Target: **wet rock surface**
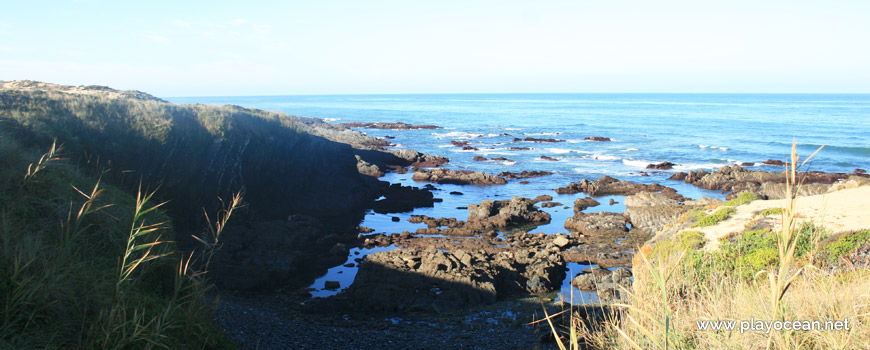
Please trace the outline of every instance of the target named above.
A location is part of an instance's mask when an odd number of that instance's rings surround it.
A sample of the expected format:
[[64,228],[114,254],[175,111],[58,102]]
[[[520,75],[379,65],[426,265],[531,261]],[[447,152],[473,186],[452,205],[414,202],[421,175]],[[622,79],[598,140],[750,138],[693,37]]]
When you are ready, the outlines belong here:
[[455,184],[464,185],[468,184],[481,185],[493,185],[506,184],[507,180],[503,177],[487,174],[481,171],[476,172],[469,170],[454,170],[439,168],[438,169],[418,170],[411,178],[416,181],[426,181],[443,184]]
[[609,142],[612,140],[608,137],[593,136],[591,137],[586,137],[583,139],[587,141],[602,142]]
[[400,249],[368,255],[361,265],[355,283],[333,301],[339,303],[346,298],[351,302],[347,305],[357,310],[369,312],[399,312],[418,311],[441,312],[481,304],[491,304],[502,298],[520,293],[544,293],[559,287],[564,276],[564,261],[558,253],[558,248],[554,250],[521,249],[489,253],[485,250],[469,251],[462,249],[443,251],[431,246],[425,249]]
[[641,184],[618,180],[609,176],[605,176],[595,181],[589,181],[585,179],[580,182],[572,183],[567,186],[555,189],[558,194],[566,194],[585,193],[593,196],[616,195],[632,195],[643,191],[650,192],[658,192],[670,198],[680,201],[686,200],[686,198],[679,194],[672,188],[656,184]]
[[665,161],[665,162],[649,164],[646,167],[646,169],[668,170],[672,169],[676,164],[669,162]]
[[564,225],[567,230],[574,233],[580,233],[586,235],[609,235],[616,236],[623,235],[629,232],[628,225],[629,221],[624,215],[620,213],[602,212],[587,214],[580,212],[567,219]]
[[610,302],[618,300],[622,298],[622,293],[626,290],[630,290],[632,282],[631,278],[632,274],[631,270],[623,267],[616,268],[612,271],[594,265],[591,269],[584,270],[583,272],[576,275],[571,281],[571,285],[583,291],[596,291],[597,296],[603,301]]
[[554,174],[553,172],[547,171],[523,171],[521,172],[500,172],[497,176],[503,177],[507,179],[522,179],[538,177],[545,176]]
[[[679,180],[709,190],[719,190],[725,193],[730,193],[734,194],[746,191],[753,193],[763,199],[780,199],[784,197],[786,176],[785,172],[770,172],[759,170],[748,170],[738,165],[720,168],[711,173],[703,170],[674,174],[670,179]],[[848,179],[852,174],[815,172],[811,171],[800,174],[804,184],[801,188],[800,195],[812,195],[825,193],[829,189],[827,185]]]
[[577,198],[574,202],[574,212],[575,214],[579,213],[588,208],[600,205],[600,203],[594,199],[590,197],[586,197],[584,198]]

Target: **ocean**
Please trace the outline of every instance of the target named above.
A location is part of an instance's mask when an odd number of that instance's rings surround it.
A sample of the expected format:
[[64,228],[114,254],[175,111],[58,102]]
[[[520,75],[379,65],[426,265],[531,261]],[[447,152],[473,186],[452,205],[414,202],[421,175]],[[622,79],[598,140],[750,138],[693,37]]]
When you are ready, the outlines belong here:
[[[554,175],[528,179],[528,185],[513,181],[506,185],[482,187],[477,186],[437,185],[436,197],[444,199],[433,208],[419,208],[409,213],[383,215],[371,212],[361,224],[382,233],[413,231],[425,225],[406,222],[411,215],[465,218],[468,214],[462,207],[488,199],[508,199],[514,196],[533,197],[544,194],[552,195],[555,201],[571,207],[575,198],[586,195],[558,195],[552,190],[583,179],[594,180],[606,175],[638,183],[658,183],[675,188],[686,197],[724,197],[722,193],[704,190],[667,178],[676,171],[707,170],[747,162],[756,164],[748,169],[779,170],[783,168],[757,164],[767,159],[786,161],[793,141],[797,141],[799,154],[807,156],[824,144],[824,149],[801,170],[852,173],[856,169],[870,169],[870,95],[860,94],[436,94],[432,95],[372,95],[189,97],[166,98],[173,103],[229,104],[283,112],[296,116],[320,118],[330,122],[403,122],[411,124],[433,124],[444,128],[432,130],[388,130],[362,129],[369,135],[378,137],[391,136],[396,149],[409,148],[450,158],[447,168],[480,170],[490,173],[540,170],[553,171]],[[316,297],[337,293],[323,290],[323,281],[339,279],[344,287],[352,281],[356,269],[338,266],[314,283]],[[546,209],[552,216],[552,223],[529,231],[551,233],[566,232],[562,225],[573,213],[572,209],[560,206]],[[604,204],[586,211],[624,211],[621,195],[597,199]],[[423,186],[410,179],[412,174],[388,174],[382,180],[409,185]],[[676,164],[672,170],[651,171],[645,165],[664,161]],[[556,143],[514,142],[514,138],[528,137],[564,140]],[[478,150],[464,151],[449,141],[467,141]],[[474,156],[507,158],[499,161],[474,161]],[[370,252],[358,249],[349,256],[349,262]],[[584,141],[586,137],[609,137],[611,142]],[[511,150],[510,147],[531,147],[527,150]],[[541,156],[553,157],[556,161],[542,159]],[[394,215],[402,220],[393,222]]]

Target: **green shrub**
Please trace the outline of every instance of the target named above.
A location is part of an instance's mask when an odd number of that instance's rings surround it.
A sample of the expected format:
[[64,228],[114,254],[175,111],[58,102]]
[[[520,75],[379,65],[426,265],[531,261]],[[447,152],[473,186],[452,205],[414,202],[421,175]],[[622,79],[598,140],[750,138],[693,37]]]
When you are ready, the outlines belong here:
[[828,243],[823,247],[823,251],[827,256],[828,259],[832,261],[848,255],[852,253],[861,245],[870,242],[870,229],[857,232],[844,234],[832,242]]
[[761,216],[781,215],[783,211],[783,209],[782,208],[769,208],[761,211],[756,215]]
[[749,192],[744,191],[739,194],[736,198],[726,202],[722,203],[721,206],[735,206],[744,205],[749,203],[758,199],[756,195]]
[[714,225],[726,219],[737,212],[735,209],[731,207],[719,208],[716,212],[705,216],[699,219],[692,227],[704,227]]

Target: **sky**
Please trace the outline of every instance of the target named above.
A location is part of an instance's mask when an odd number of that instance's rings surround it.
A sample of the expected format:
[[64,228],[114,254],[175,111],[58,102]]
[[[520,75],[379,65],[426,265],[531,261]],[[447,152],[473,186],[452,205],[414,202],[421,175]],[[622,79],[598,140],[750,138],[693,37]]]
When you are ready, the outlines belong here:
[[142,90],[161,97],[320,94],[629,92],[870,93],[870,0],[803,1],[757,0],[701,1],[694,0],[450,1],[344,1],[338,0],[298,1],[106,1],[98,0],[34,1],[4,1],[0,15],[0,80],[33,80],[72,85],[106,85],[114,88]]

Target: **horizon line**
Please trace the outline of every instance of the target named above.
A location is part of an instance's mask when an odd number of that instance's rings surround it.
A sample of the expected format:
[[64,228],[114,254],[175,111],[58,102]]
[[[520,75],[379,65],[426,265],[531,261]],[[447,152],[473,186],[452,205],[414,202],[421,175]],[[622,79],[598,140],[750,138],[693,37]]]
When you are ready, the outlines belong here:
[[411,93],[345,93],[303,94],[284,94],[222,95],[197,95],[175,96],[157,96],[161,98],[195,98],[208,97],[212,98],[229,97],[272,97],[335,96],[407,96],[440,95],[444,96],[451,95],[679,95],[793,95],[870,95],[870,92],[441,92],[425,93],[413,92]]

